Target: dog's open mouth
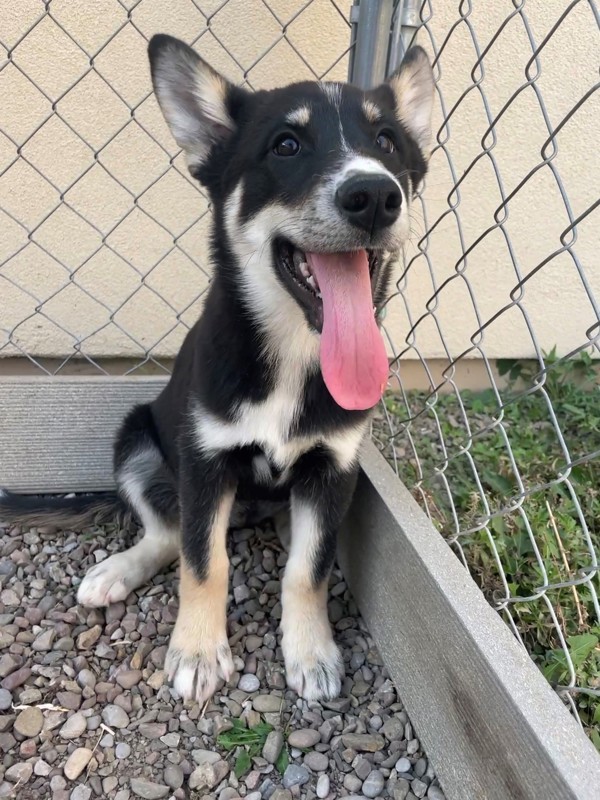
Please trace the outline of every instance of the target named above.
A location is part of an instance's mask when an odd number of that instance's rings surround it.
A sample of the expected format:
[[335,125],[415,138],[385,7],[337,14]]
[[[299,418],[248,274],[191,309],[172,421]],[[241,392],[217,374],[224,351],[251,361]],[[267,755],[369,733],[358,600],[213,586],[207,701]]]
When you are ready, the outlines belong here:
[[381,264],[381,257],[377,251],[365,249],[351,252],[323,253],[303,251],[284,239],[275,242],[275,258],[282,281],[291,295],[302,308],[309,322],[321,335],[321,371],[330,393],[339,405],[347,409],[364,409],[372,407],[380,398],[387,379],[388,365],[385,347],[375,319],[373,294]]

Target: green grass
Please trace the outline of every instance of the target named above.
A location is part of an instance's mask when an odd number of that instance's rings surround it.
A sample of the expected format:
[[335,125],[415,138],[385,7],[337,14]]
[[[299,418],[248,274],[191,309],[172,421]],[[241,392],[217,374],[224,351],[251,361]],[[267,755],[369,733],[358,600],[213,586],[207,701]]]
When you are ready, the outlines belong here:
[[[558,360],[553,351],[545,358],[548,369],[543,390],[531,390],[540,383],[532,367],[520,362],[500,362],[499,371],[509,379],[500,401],[493,390],[431,396],[417,392],[408,393],[406,400],[395,395],[385,399],[394,433],[392,448],[388,421],[375,422],[375,435],[390,461],[394,450],[400,476],[440,529],[466,561],[475,580],[491,603],[511,615],[526,647],[549,681],[559,687],[570,683],[570,673],[554,618],[567,644],[575,672],[575,685],[590,690],[600,690],[600,623],[595,613],[593,594],[588,585],[549,588],[543,597],[539,597],[541,587],[576,580],[591,563],[587,536],[600,557],[600,458],[585,460],[586,456],[600,449],[600,391],[597,372],[587,354],[568,361]],[[581,720],[600,750],[600,698],[582,692],[573,695]],[[555,480],[559,474],[567,475],[566,459],[553,423],[551,405],[573,462],[582,459],[568,474],[570,483]],[[600,579],[596,573],[592,583],[600,595]],[[405,432],[409,420],[414,451]],[[522,493],[520,480],[527,497],[519,504]],[[585,523],[578,514],[578,501]],[[508,596],[517,602],[505,603]]]
[[[235,755],[234,770],[235,775],[239,779],[251,769],[252,759],[261,754],[263,748],[268,735],[274,729],[271,724],[262,722],[249,729],[241,719],[232,719],[232,728],[219,734],[216,742],[226,750],[231,752]],[[283,774],[289,763],[289,753],[285,743],[275,765],[278,771]]]

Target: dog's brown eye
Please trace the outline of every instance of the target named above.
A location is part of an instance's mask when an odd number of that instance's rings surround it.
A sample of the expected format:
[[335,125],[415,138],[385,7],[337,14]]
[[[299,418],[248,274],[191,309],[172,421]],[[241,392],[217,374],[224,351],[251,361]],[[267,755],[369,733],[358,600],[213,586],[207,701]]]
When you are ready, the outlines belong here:
[[393,141],[390,136],[384,133],[380,133],[377,138],[376,141],[377,146],[385,152],[388,153],[393,153],[396,149]]
[[273,148],[274,153],[280,156],[287,157],[296,155],[300,150],[300,143],[293,136],[286,134],[277,140]]

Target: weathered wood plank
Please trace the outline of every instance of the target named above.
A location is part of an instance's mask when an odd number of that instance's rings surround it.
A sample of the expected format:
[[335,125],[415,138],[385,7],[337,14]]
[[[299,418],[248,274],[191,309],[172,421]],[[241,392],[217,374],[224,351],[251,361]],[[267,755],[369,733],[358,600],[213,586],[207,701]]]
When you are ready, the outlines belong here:
[[166,378],[142,377],[137,378],[101,377],[9,377],[0,379],[0,484],[13,490],[31,493],[77,491],[98,491],[112,487],[112,439],[125,413],[136,403],[151,401],[166,383]]
[[510,632],[424,514],[373,445],[364,449],[363,471],[339,546],[342,568],[425,749],[450,800],[597,800],[600,795],[600,756]]

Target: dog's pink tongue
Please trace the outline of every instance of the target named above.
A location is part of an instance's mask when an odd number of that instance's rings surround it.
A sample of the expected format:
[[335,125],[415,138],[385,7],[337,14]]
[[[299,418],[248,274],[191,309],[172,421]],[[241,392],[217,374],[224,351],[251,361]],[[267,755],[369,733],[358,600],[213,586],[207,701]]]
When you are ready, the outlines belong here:
[[330,254],[306,253],[308,264],[316,278],[322,295],[324,320],[320,348],[321,371],[327,388],[338,405],[349,410],[368,409],[374,406],[382,396],[388,378],[388,362],[384,343],[374,317],[367,251],[362,250],[357,252]]

